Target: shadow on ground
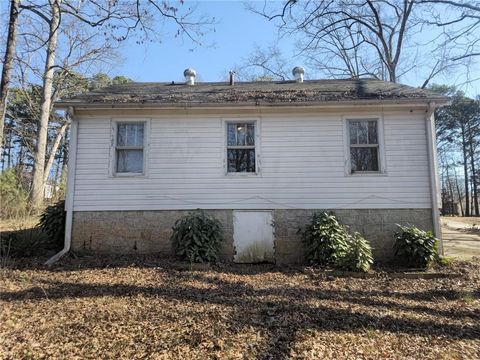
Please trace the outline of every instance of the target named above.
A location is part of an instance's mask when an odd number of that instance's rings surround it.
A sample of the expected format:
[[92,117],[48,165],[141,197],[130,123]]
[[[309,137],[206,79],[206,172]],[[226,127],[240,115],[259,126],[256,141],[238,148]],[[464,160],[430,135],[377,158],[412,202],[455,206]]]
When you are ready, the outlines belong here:
[[[159,286],[143,286],[132,284],[102,284],[44,279],[39,281],[38,285],[26,290],[16,291],[6,291],[0,294],[0,299],[9,302],[73,299],[85,299],[98,297],[129,298],[139,296],[178,302],[187,302],[193,306],[197,303],[217,305],[231,309],[226,319],[227,327],[239,332],[250,327],[269,332],[268,346],[258,358],[287,358],[299,332],[306,329],[313,330],[343,332],[362,332],[366,330],[378,330],[383,332],[411,334],[428,337],[439,336],[448,339],[480,340],[480,309],[468,310],[453,306],[446,309],[436,309],[437,301],[457,301],[461,296],[460,292],[450,289],[438,289],[404,292],[396,292],[388,289],[380,290],[318,289],[299,285],[293,286],[286,284],[274,287],[254,287],[241,280],[229,280],[201,272],[184,272],[173,270],[153,269],[162,273],[164,281]],[[419,319],[409,316],[394,316],[399,311],[430,317]],[[469,295],[478,299],[480,294],[478,290]],[[193,283],[203,285],[209,285],[204,288],[188,285]],[[257,269],[264,271],[272,271],[264,266]],[[387,314],[382,310],[388,310]]]

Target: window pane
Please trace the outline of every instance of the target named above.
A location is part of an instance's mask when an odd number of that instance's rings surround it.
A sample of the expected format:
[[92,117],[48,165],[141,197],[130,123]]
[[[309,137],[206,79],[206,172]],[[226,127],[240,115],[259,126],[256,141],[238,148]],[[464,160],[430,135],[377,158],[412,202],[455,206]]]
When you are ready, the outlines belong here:
[[350,144],[378,144],[377,125],[377,120],[366,120],[364,121],[349,121],[349,128]]
[[135,146],[136,130],[136,129],[135,125],[131,124],[127,124],[127,129],[125,145],[130,146]]
[[126,141],[126,124],[118,124],[117,129],[117,145],[120,146],[124,146]]
[[237,146],[245,146],[246,144],[246,124],[236,124],[237,128]]
[[230,149],[227,151],[228,163],[228,172],[255,172],[255,149]]
[[350,144],[358,144],[357,134],[358,130],[359,122],[357,121],[350,121],[349,124],[350,142]]
[[367,121],[359,121],[358,123],[357,134],[358,144],[368,144],[368,132]]
[[117,146],[143,146],[144,132],[144,123],[139,123],[137,124],[118,124]]
[[368,121],[368,143],[371,144],[378,144],[377,127],[377,121]]
[[379,171],[378,156],[378,148],[374,147],[365,147],[361,148],[350,148],[351,162],[351,169],[352,173],[362,171]]
[[143,173],[143,150],[117,150],[117,173]]
[[252,146],[255,145],[255,129],[254,124],[247,124],[247,134],[246,145]]
[[144,138],[144,124],[136,124],[135,127],[136,127],[136,131],[135,146],[143,146]]
[[232,124],[231,123],[227,124],[227,145],[230,146],[235,146],[236,144],[236,124]]

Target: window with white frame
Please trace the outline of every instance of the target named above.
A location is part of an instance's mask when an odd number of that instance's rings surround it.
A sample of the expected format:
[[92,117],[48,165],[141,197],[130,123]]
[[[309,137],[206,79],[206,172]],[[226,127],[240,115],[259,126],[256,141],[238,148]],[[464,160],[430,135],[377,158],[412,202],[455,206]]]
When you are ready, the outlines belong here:
[[144,154],[145,122],[117,122],[116,125],[115,164],[115,172],[118,174],[142,174],[144,171]]
[[227,172],[230,173],[256,173],[256,160],[255,137],[255,122],[228,122],[227,125]]
[[363,119],[361,120],[348,120],[349,147],[350,153],[350,173],[357,173],[380,172],[380,165],[378,120],[374,119]]

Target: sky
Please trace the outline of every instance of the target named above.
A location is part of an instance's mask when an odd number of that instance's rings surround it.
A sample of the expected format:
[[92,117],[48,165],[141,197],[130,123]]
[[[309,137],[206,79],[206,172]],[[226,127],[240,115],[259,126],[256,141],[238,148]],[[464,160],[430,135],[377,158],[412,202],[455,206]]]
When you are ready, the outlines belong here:
[[[137,45],[133,39],[126,43],[122,52],[124,59],[123,63],[111,70],[110,75],[123,75],[131,78],[136,81],[183,81],[183,70],[189,67],[196,69],[200,81],[225,81],[228,76],[228,70],[232,69],[235,64],[240,64],[254,50],[255,46],[266,47],[274,43],[279,36],[275,25],[260,16],[245,9],[243,2],[231,0],[232,1],[199,1],[197,11],[215,17],[216,22],[215,31],[206,35],[204,39],[206,46],[195,46],[188,39],[176,38],[167,30],[162,42],[145,45]],[[295,51],[295,39],[283,37],[279,45],[283,53],[291,59],[292,66],[297,65],[303,66],[301,59],[292,58]],[[405,77],[399,82],[415,86],[420,86],[424,79],[423,74],[412,73]],[[473,96],[480,94],[480,79],[462,88],[468,95]],[[440,83],[462,82],[460,74],[448,74],[448,78],[439,77],[433,82]],[[471,69],[471,78],[480,78],[480,68]],[[310,70],[307,66],[306,73]]]
[[[124,53],[125,61],[118,71],[122,74],[130,77],[137,81],[183,81],[183,70],[189,67],[194,68],[202,81],[216,81],[225,80],[228,76],[228,71],[254,50],[255,44],[266,46],[275,41],[277,33],[275,25],[244,9],[243,3],[239,1],[200,1],[198,7],[198,11],[215,17],[217,23],[214,27],[216,31],[206,35],[204,39],[206,46],[199,47],[194,45],[187,39],[174,38],[171,34],[166,34],[165,41],[160,44],[150,44],[146,47],[137,46],[133,40],[127,45]],[[292,43],[287,40],[282,49],[291,50]]]
[[[226,81],[228,77],[228,71],[240,64],[254,51],[255,47],[268,47],[275,43],[279,37],[275,24],[246,9],[243,1],[230,0],[226,1],[213,1],[199,0],[196,14],[203,14],[216,19],[215,31],[208,33],[203,39],[204,46],[196,46],[189,39],[175,36],[176,27],[167,25],[161,43],[136,44],[136,39],[132,38],[126,41],[121,49],[123,61],[106,70],[110,76],[121,75],[129,77],[135,81],[156,82],[184,81],[183,70],[190,67],[196,70],[199,81]],[[282,37],[279,46],[282,52],[288,59],[291,66],[302,66],[306,68],[306,79],[318,78],[313,69],[309,69],[300,58],[295,58],[295,39],[291,37]],[[408,76],[400,79],[401,83],[416,86],[421,86],[426,74],[410,72]],[[435,78],[434,83],[445,84],[459,83],[463,82],[461,72],[449,74],[445,77]],[[480,94],[480,80],[462,87],[466,94],[473,97]],[[471,70],[470,79],[480,79],[480,64]],[[2,14],[6,11],[6,0],[0,0],[0,8]],[[180,8],[189,6],[190,2],[186,0]],[[254,0],[261,4],[262,0]],[[2,26],[2,30],[6,30],[6,26]]]

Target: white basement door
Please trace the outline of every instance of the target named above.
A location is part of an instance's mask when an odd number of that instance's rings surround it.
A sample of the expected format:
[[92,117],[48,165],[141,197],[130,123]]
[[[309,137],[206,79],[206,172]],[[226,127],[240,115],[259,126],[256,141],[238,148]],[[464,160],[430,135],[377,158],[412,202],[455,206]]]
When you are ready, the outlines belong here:
[[249,263],[274,262],[274,249],[273,216],[271,211],[234,211],[233,215],[234,235],[233,233],[235,251],[234,262],[239,263]]

